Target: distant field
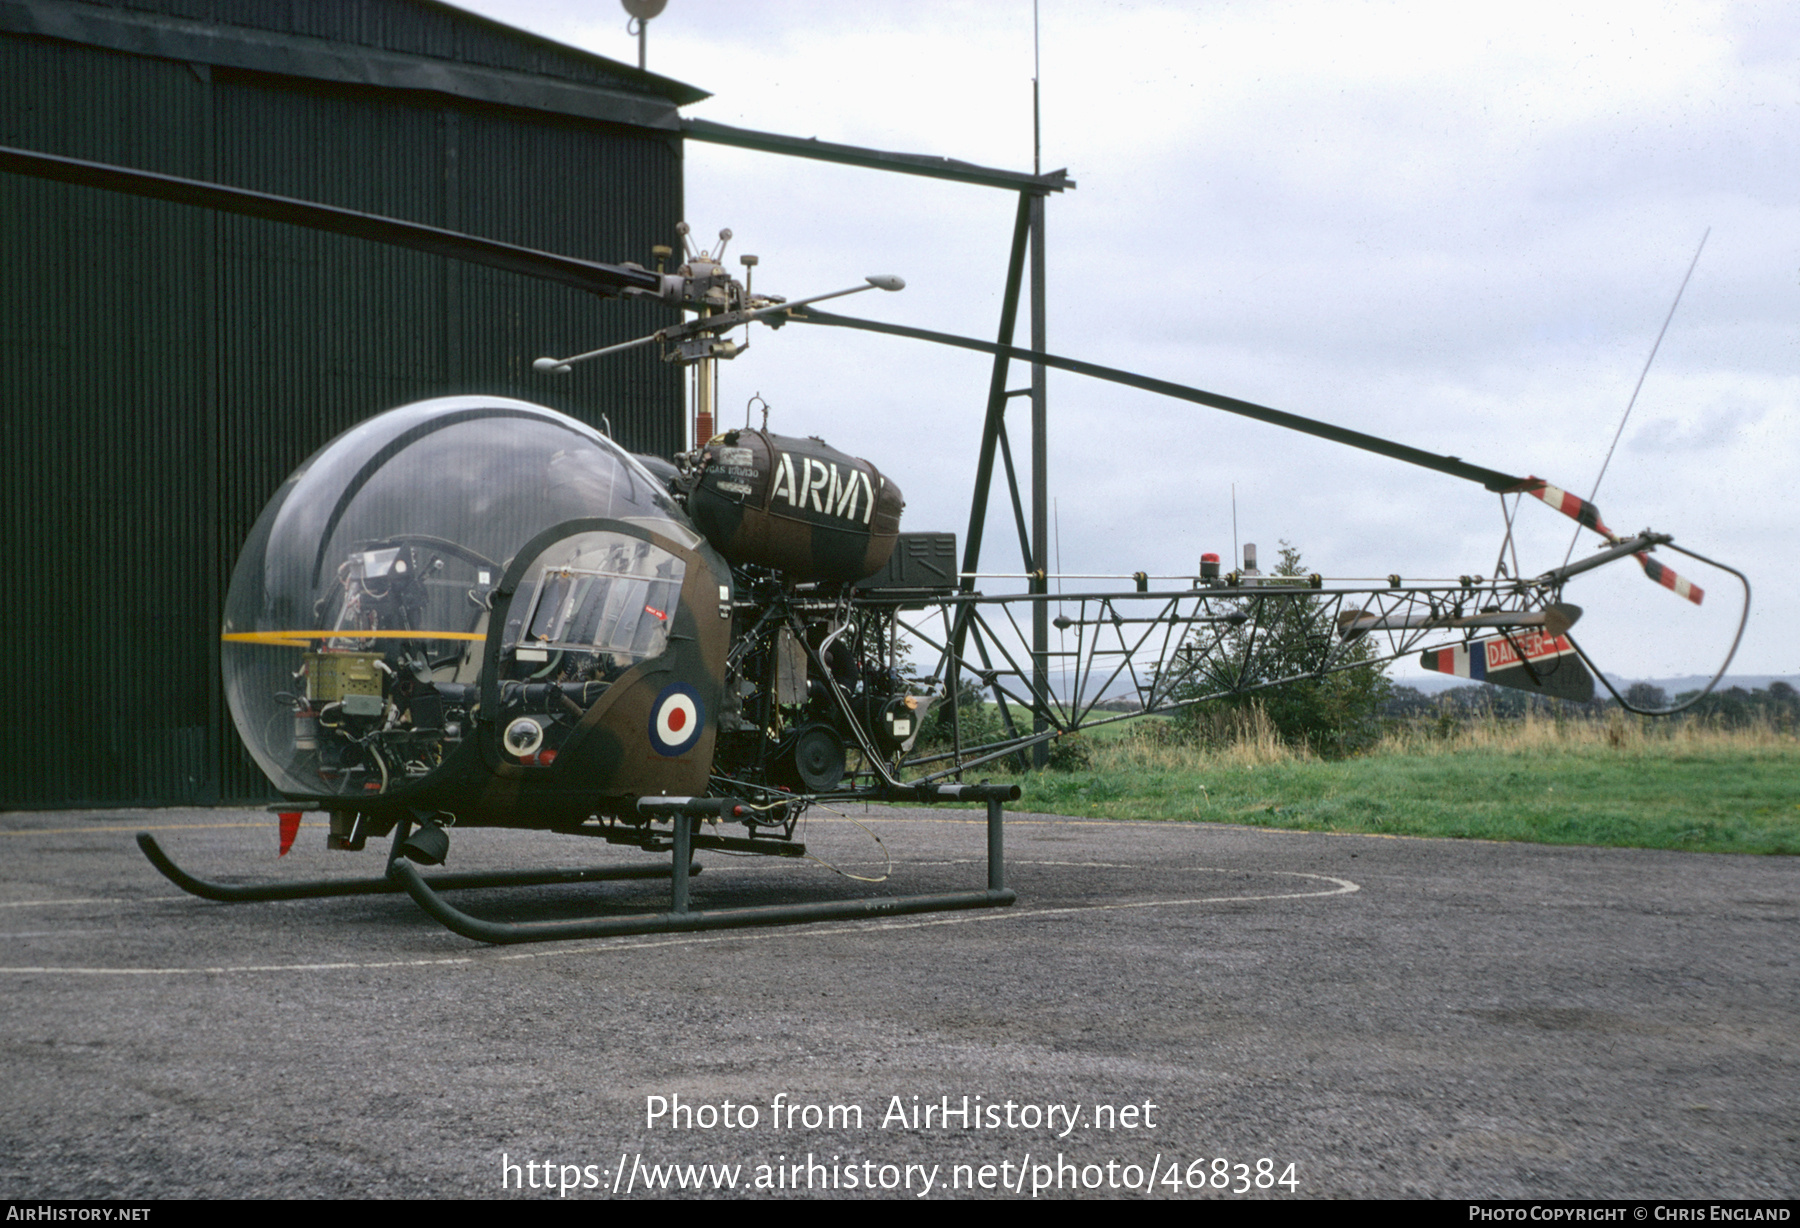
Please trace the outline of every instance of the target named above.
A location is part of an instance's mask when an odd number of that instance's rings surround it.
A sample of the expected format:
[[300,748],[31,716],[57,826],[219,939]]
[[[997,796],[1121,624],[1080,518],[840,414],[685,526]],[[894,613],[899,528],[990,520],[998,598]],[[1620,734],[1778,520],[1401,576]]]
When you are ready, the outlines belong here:
[[1206,821],[1295,829],[1766,854],[1800,854],[1800,737],[1766,728],[1730,731],[1622,719],[1614,723],[1478,722],[1443,737],[1417,733],[1391,737],[1371,754],[1337,762],[1298,756],[1266,734],[1217,750],[1161,745],[1141,736],[1097,738],[1091,742],[1092,770],[1021,774],[1022,799],[1014,808],[1079,816]]

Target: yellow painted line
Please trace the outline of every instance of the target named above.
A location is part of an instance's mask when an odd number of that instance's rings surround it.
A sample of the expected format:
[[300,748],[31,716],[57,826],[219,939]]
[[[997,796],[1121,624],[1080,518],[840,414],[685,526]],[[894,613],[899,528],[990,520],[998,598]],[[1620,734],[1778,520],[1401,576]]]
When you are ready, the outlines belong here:
[[419,639],[469,641],[476,642],[485,641],[487,633],[473,632],[339,629],[331,630],[270,631],[223,633],[220,638],[224,642],[271,644],[296,647],[308,647],[313,641],[331,639]]

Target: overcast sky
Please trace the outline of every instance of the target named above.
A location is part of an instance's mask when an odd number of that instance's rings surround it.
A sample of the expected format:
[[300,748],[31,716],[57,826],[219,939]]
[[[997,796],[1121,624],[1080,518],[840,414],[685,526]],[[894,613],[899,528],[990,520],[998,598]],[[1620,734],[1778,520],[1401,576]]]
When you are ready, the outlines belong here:
[[[1614,529],[1653,527],[1747,572],[1757,589],[1750,631],[1732,673],[1800,673],[1792,626],[1800,585],[1789,562],[1800,473],[1800,8],[1792,5],[1448,5],[1041,3],[1043,167],[1068,167],[1079,187],[1048,202],[1049,348],[1304,414],[1587,493],[1701,235],[1711,234],[1596,500]],[[1196,407],[1052,372],[1050,473],[1064,572],[1191,572],[1202,550],[1231,554],[1234,482],[1240,534],[1270,559],[1284,538],[1327,576],[1491,574],[1502,530],[1498,499],[1473,485]],[[771,131],[1030,170],[1031,2],[673,0],[649,29],[649,68],[713,92],[685,114]],[[888,271],[907,278],[907,291],[845,299],[842,311],[992,339],[1015,200],[998,191],[688,143],[688,213],[697,235],[733,228],[732,253],[758,254],[757,287],[796,298]],[[899,340],[792,328],[754,333],[752,351],[724,370],[724,423],[757,391],[774,406],[773,430],[815,435],[874,462],[907,493],[906,528],[964,530],[989,367],[982,358]],[[1712,592],[1701,610],[1653,588],[1629,562],[1570,586],[1568,598],[1590,610],[1582,641],[1611,673],[1638,677],[1710,672],[1736,619],[1729,579],[1676,555],[1662,557]],[[624,11],[607,0],[479,0],[462,6],[598,54],[636,62]],[[1526,572],[1560,563],[1573,526],[1537,504],[1523,511]],[[996,501],[983,568],[1018,571],[1016,538]]]

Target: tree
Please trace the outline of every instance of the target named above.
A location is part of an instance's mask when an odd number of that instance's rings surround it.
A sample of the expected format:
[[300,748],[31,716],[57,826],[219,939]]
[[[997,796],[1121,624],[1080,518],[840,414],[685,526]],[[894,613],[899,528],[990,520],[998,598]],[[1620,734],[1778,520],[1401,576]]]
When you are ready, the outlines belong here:
[[[1392,689],[1381,664],[1372,663],[1345,670],[1323,672],[1348,662],[1369,661],[1376,653],[1368,640],[1340,643],[1323,598],[1286,597],[1264,601],[1247,596],[1236,603],[1249,620],[1219,635],[1199,630],[1188,639],[1188,650],[1200,664],[1191,678],[1173,688],[1177,700],[1222,691],[1233,692],[1213,702],[1228,709],[1258,706],[1286,742],[1335,758],[1367,748],[1380,736],[1380,715]],[[1307,576],[1299,550],[1283,540],[1274,576],[1302,579]],[[1192,710],[1186,727],[1199,737],[1204,729],[1220,727]],[[1263,685],[1277,678],[1312,675],[1274,688]]]
[[1635,708],[1643,710],[1656,711],[1669,708],[1670,701],[1664,689],[1648,682],[1639,682],[1630,686],[1624,693],[1624,699]]
[[926,721],[920,746],[934,750],[949,750],[954,744],[956,732],[960,727],[961,744],[965,750],[1002,740],[1005,734],[998,708],[988,702],[990,697],[977,679],[965,675],[958,681],[956,710],[958,719],[952,723],[952,705],[947,697],[932,709]]

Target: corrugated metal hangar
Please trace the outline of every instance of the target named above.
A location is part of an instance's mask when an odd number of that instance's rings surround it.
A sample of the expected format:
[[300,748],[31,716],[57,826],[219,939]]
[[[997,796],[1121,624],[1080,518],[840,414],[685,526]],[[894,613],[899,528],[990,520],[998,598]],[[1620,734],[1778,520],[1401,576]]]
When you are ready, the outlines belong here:
[[[578,352],[654,331],[667,314],[455,261],[266,221],[0,173],[0,414],[9,444],[0,521],[12,578],[0,614],[9,661],[0,674],[0,807],[202,803],[267,797],[269,786],[241,750],[220,695],[217,625],[236,550],[271,493],[304,458],[351,424],[393,405],[454,391],[531,398],[597,424],[603,414],[628,448],[667,455],[683,445],[682,375],[647,348],[619,356],[576,385],[532,376],[533,355]],[[348,0],[324,5],[268,0],[0,0],[0,143],[317,201],[596,260],[651,262],[651,245],[671,242],[683,209],[679,105],[705,96],[691,87],[533,37],[429,0]]]

